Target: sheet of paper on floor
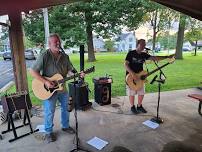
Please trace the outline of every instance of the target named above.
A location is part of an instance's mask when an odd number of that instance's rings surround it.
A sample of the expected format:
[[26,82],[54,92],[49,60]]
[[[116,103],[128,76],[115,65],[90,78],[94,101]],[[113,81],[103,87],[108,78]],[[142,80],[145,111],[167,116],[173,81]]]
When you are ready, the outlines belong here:
[[108,143],[108,142],[101,139],[97,137],[95,137],[86,142],[88,143],[88,144],[94,147],[99,150],[103,149]]
[[155,129],[159,127],[159,124],[151,121],[152,120],[148,120],[144,122],[143,123],[143,124],[150,128]]

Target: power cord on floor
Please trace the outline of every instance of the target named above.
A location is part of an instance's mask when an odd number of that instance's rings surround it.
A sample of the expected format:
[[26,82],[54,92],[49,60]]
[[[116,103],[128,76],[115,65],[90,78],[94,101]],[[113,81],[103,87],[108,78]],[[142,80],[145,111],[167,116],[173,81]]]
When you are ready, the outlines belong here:
[[145,114],[135,114],[137,115],[133,114],[129,114],[123,113],[115,112],[104,110],[99,110],[92,107],[92,110],[100,112],[101,112],[105,113],[103,112],[108,113],[116,114],[123,115],[127,115],[140,116],[152,116],[152,117],[155,115]]
[[[96,109],[93,107],[92,106],[92,110],[105,113],[109,113],[123,115],[133,115],[134,116],[134,114],[130,113],[132,114],[128,114],[124,113],[122,109],[124,105],[125,99],[125,98],[124,96],[121,104],[119,108],[116,109],[119,109],[120,112],[115,112],[104,110],[100,110]],[[136,114],[135,116],[149,116],[153,117],[153,115],[145,114]]]

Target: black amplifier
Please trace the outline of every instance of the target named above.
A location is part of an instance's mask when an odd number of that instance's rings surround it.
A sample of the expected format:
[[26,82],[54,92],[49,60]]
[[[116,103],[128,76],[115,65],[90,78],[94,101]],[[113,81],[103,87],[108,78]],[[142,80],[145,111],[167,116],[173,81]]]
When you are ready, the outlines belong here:
[[100,105],[104,105],[111,104],[111,83],[113,82],[112,79],[113,78],[105,77],[100,77],[96,78],[93,78],[94,86],[94,96],[95,102],[99,104]]

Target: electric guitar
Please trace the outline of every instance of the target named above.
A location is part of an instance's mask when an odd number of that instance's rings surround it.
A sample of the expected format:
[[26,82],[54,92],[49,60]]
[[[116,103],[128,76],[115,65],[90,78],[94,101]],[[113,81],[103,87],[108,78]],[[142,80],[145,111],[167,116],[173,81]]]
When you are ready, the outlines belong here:
[[[46,79],[51,81],[54,82],[55,86],[53,88],[49,88],[42,82],[37,79],[33,79],[32,84],[32,88],[34,95],[38,98],[42,100],[45,100],[51,97],[54,93],[54,92],[59,91],[64,89],[64,85],[66,81],[73,79],[80,76],[80,73],[78,73],[72,76],[63,78],[63,76],[62,75],[57,73],[58,74],[56,74],[51,77],[46,77]],[[95,67],[94,66],[84,71],[85,74],[87,74],[95,71]]]
[[135,91],[136,91],[142,88],[143,87],[145,82],[147,82],[146,78],[152,74],[163,68],[168,65],[174,62],[175,60],[175,58],[171,58],[169,62],[163,65],[158,68],[154,69],[153,71],[149,72],[144,71],[144,70],[138,73],[135,73],[135,75],[139,78],[136,80],[134,80],[132,74],[128,73],[130,74],[127,74],[126,78],[126,82],[129,87],[130,88]]

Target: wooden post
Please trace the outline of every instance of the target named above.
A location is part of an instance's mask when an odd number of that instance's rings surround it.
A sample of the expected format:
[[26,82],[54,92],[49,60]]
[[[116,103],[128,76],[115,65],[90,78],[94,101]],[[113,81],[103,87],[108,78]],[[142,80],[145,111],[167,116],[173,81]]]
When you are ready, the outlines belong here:
[[22,18],[21,13],[22,12],[18,11],[13,12],[9,13],[10,26],[9,31],[10,40],[10,44],[12,52],[13,69],[15,78],[15,82],[17,91],[28,91],[27,78],[26,66],[24,50],[23,36],[22,25]]

